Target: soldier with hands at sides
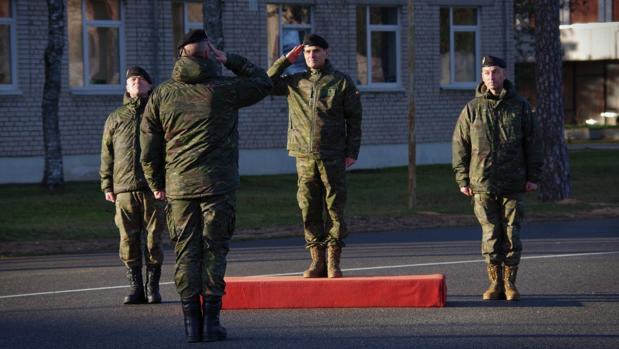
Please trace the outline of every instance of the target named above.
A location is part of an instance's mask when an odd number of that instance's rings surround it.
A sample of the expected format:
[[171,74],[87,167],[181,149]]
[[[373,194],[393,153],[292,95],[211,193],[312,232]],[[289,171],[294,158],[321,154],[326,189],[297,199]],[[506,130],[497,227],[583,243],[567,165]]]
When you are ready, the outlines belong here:
[[452,163],[456,181],[462,194],[472,198],[474,207],[474,212],[482,228],[482,254],[486,262],[486,268],[490,285],[481,298],[485,300],[505,299],[509,301],[520,299],[520,294],[515,285],[518,268],[522,252],[520,232],[524,214],[523,196],[525,192],[535,191],[542,174],[543,158],[543,145],[539,127],[527,101],[516,93],[514,86],[506,77],[505,69],[506,65],[502,59],[486,55],[482,60],[482,82],[478,85],[475,97],[463,109],[458,119],[453,135],[453,150]]
[[[140,67],[136,66],[126,70],[126,89],[123,105],[110,114],[106,120],[102,142],[100,174],[102,188],[106,200],[116,204],[115,222],[120,232],[120,245],[119,252],[120,258],[127,268],[127,274],[130,284],[130,291],[124,300],[124,304],[149,303],[161,303],[159,283],[163,259],[162,236],[166,229],[164,203],[155,199],[147,184],[140,164],[139,127],[144,109],[152,88],[152,81],[148,73]],[[146,287],[144,287],[142,272],[142,250],[146,264]],[[146,243],[143,247],[142,239]]]

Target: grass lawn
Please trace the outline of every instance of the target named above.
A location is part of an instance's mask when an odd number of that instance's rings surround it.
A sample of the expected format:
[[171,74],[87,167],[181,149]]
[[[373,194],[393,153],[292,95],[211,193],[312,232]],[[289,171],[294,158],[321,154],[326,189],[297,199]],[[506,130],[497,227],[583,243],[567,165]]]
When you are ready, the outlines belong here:
[[[0,241],[54,239],[117,238],[117,231],[113,222],[114,206],[104,200],[98,182],[67,183],[63,192],[49,193],[38,185],[0,185]],[[530,213],[551,216],[560,214],[584,212],[603,207],[619,208],[619,150],[582,150],[571,152],[572,180],[573,196],[567,203],[559,204],[538,202],[533,194],[528,194],[527,202]],[[238,206],[237,225],[238,229],[251,228],[266,228],[275,226],[300,225],[299,211],[296,202],[296,175],[276,175],[272,176],[245,176],[241,178],[241,187],[238,193]],[[372,218],[389,217],[402,217],[414,215],[407,208],[407,169],[402,167],[368,171],[353,171],[348,175],[349,193],[346,215],[351,219],[358,217]],[[449,165],[418,166],[417,177],[417,211],[429,211],[444,214],[472,214],[471,202],[458,191]]]

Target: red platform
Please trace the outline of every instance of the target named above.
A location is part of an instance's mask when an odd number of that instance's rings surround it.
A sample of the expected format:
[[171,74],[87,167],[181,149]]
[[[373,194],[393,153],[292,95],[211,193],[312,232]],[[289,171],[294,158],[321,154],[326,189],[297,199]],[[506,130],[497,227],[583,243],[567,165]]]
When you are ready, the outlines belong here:
[[354,308],[377,307],[444,307],[446,300],[446,287],[445,276],[440,274],[433,275],[346,277],[330,279],[326,278],[317,278],[307,279],[299,276],[291,277],[226,277],[226,294],[223,299],[223,309],[263,309],[286,308]]

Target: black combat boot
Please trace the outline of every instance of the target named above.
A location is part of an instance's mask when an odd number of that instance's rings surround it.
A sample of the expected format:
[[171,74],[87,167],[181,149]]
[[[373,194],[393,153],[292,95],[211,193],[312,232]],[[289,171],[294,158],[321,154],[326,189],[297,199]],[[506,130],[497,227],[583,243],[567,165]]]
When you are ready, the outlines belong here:
[[328,278],[341,278],[343,275],[340,268],[341,246],[332,245],[328,247],[327,266]]
[[227,335],[227,331],[221,324],[219,318],[222,302],[221,296],[206,296],[203,303],[204,329],[205,336],[204,339],[205,342],[222,341],[226,339]]
[[518,266],[512,266],[504,265],[504,274],[505,296],[507,301],[518,300],[520,299],[520,294],[515,285],[517,272],[518,270]]
[[502,273],[502,266],[497,264],[487,264],[487,271],[488,277],[490,284],[487,290],[483,293],[482,300],[494,300],[505,299],[503,282]]
[[187,342],[191,343],[198,342],[202,341],[203,333],[203,318],[201,308],[199,295],[189,298],[181,298],[181,302],[183,311],[184,319],[185,333]]
[[141,304],[146,302],[144,290],[141,266],[127,269],[127,277],[130,283],[130,290],[128,295],[124,299],[124,304]]
[[146,292],[147,302],[150,304],[161,303],[161,296],[159,290],[159,284],[161,273],[161,266],[147,266],[146,283]]
[[312,261],[308,269],[304,271],[303,276],[305,278],[315,278],[326,277],[327,273],[325,257],[325,248],[318,246],[313,246],[309,248],[310,254]]

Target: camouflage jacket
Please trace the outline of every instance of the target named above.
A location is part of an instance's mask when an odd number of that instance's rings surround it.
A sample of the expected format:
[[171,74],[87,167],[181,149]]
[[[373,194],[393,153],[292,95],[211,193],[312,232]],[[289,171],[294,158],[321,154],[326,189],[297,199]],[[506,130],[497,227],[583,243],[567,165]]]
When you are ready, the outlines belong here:
[[196,58],[182,57],[176,61],[171,79],[158,86],[152,93],[142,118],[140,142],[143,150],[141,160],[146,178],[151,189],[159,191],[165,190],[167,196],[173,199],[186,199],[226,193],[234,190],[239,186],[238,163],[238,109],[256,103],[269,94],[272,84],[265,71],[238,55],[228,54],[225,66],[237,75],[237,77],[218,77],[216,61]]
[[289,110],[289,122],[287,148],[291,156],[300,157],[327,158],[341,158],[348,157],[357,159],[361,141],[362,106],[359,93],[353,81],[345,74],[334,70],[328,60],[323,70],[315,70],[309,69],[305,72],[282,76],[283,72],[290,64],[284,55],[271,66],[267,73],[274,83],[272,95],[287,95]]
[[138,97],[131,98],[125,93],[123,106],[118,108],[108,116],[105,125],[102,139],[100,172],[101,188],[104,192],[112,192],[117,193],[141,190],[149,190],[140,164],[139,131],[139,125],[146,101]]
[[453,134],[453,152],[452,163],[457,184],[461,187],[470,186],[474,193],[506,194],[523,192],[527,181],[538,183],[541,177],[543,162],[543,146],[540,129],[527,101],[518,95],[510,81],[505,80],[504,88],[498,97],[491,94],[482,82],[477,88],[476,97],[465,106],[460,115]]

